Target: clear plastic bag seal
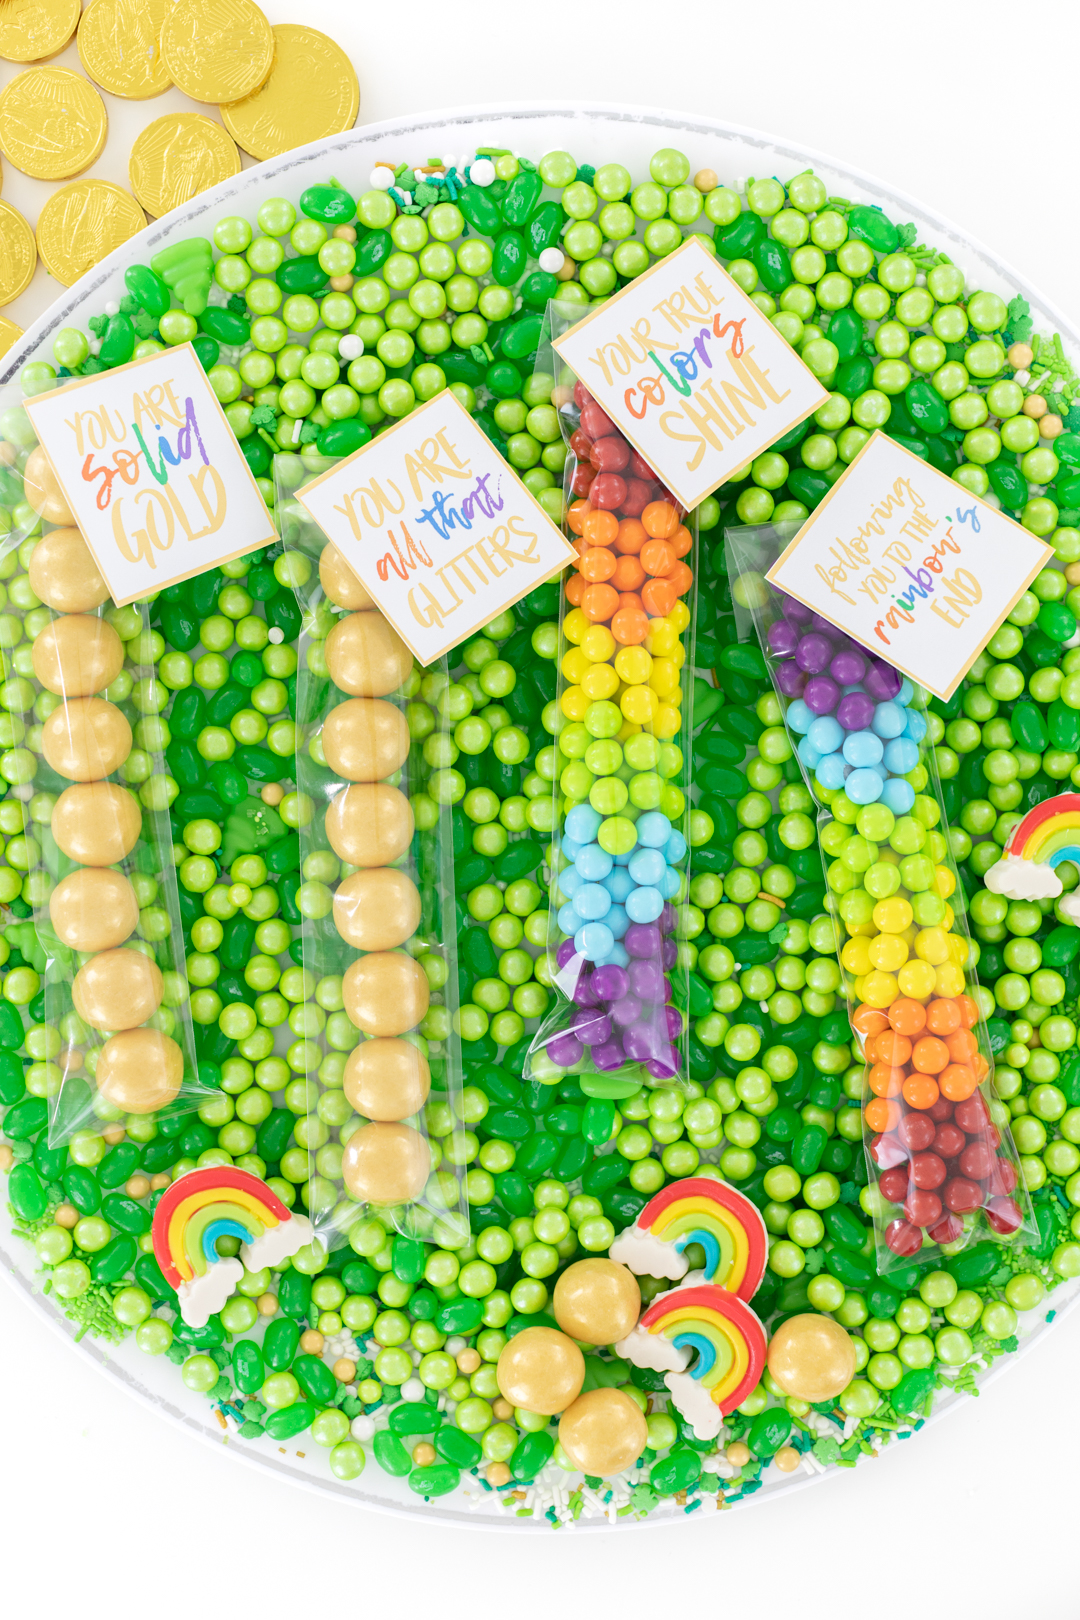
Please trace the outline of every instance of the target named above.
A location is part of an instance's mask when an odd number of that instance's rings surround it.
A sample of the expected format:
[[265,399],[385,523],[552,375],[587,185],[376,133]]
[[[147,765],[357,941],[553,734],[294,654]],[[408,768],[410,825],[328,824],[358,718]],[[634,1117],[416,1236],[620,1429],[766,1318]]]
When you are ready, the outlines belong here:
[[445,658],[424,673],[337,550],[291,495],[302,482],[335,462],[310,456],[276,458],[279,522],[303,623],[299,642],[297,787],[304,800],[297,908],[301,918],[303,964],[322,1018],[289,1053],[289,1062],[315,1089],[323,1139],[308,1144],[314,1158],[309,1207],[318,1235],[334,1247],[344,1239],[362,1247],[367,1215],[405,1235],[459,1249],[469,1238],[464,1164],[428,1126],[433,1108],[462,1123],[457,944],[458,929],[449,784],[453,723],[437,703],[450,681]]
[[927,695],[881,659],[768,583],[765,574],[796,532],[797,524],[727,529],[726,538],[736,618],[741,638],[757,636],[806,785],[818,806],[817,833],[825,868],[824,908],[833,920],[844,995],[861,1062],[847,1094],[861,1103],[867,1182],[860,1201],[873,1221],[879,1274],[956,1253],[983,1238],[1014,1244],[1031,1240],[1036,1228],[1004,1107],[994,1094],[992,1058],[963,893],[950,848],[940,784],[924,715]]

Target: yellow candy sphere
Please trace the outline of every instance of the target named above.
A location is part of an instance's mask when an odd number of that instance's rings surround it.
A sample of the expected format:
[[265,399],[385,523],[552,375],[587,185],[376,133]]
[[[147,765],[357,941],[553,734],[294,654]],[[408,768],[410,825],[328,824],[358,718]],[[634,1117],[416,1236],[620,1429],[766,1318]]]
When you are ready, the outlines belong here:
[[343,1083],[346,1098],[355,1111],[368,1119],[381,1122],[400,1121],[419,1112],[426,1102],[430,1089],[430,1072],[426,1058],[409,1042],[395,1038],[374,1038],[362,1042],[350,1053],[345,1066]]
[[397,869],[384,867],[358,871],[343,881],[334,894],[333,913],[335,924],[341,937],[360,951],[391,951],[406,942],[414,933],[419,923],[421,908],[418,890],[408,875]]
[[408,755],[410,738],[404,715],[393,705],[376,698],[359,697],[337,704],[324,721],[321,737],[327,765],[337,775],[350,782],[373,782],[389,776],[401,767]]
[[353,783],[335,794],[326,813],[325,826],[331,847],[341,860],[357,867],[374,867],[392,864],[409,848],[415,828],[413,810],[406,796],[396,787],[380,782]]
[[337,623],[326,639],[325,654],[331,678],[339,689],[357,697],[381,697],[397,689],[412,671],[412,655],[397,633],[380,612],[369,610],[351,614]]
[[45,722],[42,731],[42,751],[47,762],[60,776],[79,782],[94,782],[109,776],[123,764],[131,751],[132,733],[129,722],[117,706],[99,697],[72,698],[55,709]]
[[416,1027],[428,1012],[430,991],[427,975],[415,960],[403,952],[372,952],[356,959],[346,971],[342,983],[343,1006],[352,1023],[366,1035],[374,1037],[397,1036]]
[[110,866],[124,859],[137,843],[141,830],[141,809],[133,794],[125,788],[111,782],[91,782],[74,785],[61,794],[53,809],[51,829],[58,845],[66,856],[88,867]]
[[30,452],[23,474],[24,498],[36,512],[48,522],[61,525],[73,525],[74,519],[44,449],[39,444]]
[[104,603],[109,595],[108,589],[79,530],[69,526],[52,531],[37,543],[31,556],[27,571],[31,587],[42,602],[60,613],[84,613]]
[[33,644],[31,657],[35,676],[48,691],[67,697],[90,696],[103,690],[115,679],[123,666],[124,655],[123,644],[114,628],[104,620],[86,615],[71,614],[58,618],[39,633]]
[[132,1029],[146,1021],[160,1007],[163,991],[163,976],[156,963],[141,952],[133,949],[114,949],[97,954],[80,969],[72,984],[72,999],[76,1013],[95,1029],[117,1031]]
[[791,1317],[780,1326],[769,1342],[767,1360],[769,1372],[788,1397],[813,1402],[832,1400],[850,1383],[856,1372],[856,1356],[853,1342],[842,1326],[830,1317],[814,1313],[807,1313]]
[[357,1202],[381,1205],[391,1205],[413,1201],[423,1190],[430,1170],[431,1156],[425,1139],[411,1126],[398,1123],[372,1123],[362,1127],[349,1138],[342,1158],[342,1177],[350,1194]]
[[139,909],[134,889],[125,876],[110,869],[86,867],[71,873],[58,884],[49,898],[49,912],[54,929],[65,945],[80,951],[93,952],[108,950],[121,944],[132,934],[138,921]]
[[585,1374],[584,1356],[573,1340],[564,1333],[543,1326],[523,1330],[510,1339],[500,1354],[497,1366],[497,1381],[501,1395],[514,1406],[548,1416],[565,1411],[580,1393]]
[[558,1429],[559,1443],[577,1468],[590,1475],[608,1477],[629,1468],[646,1448],[648,1437],[646,1418],[637,1403],[621,1389],[597,1388],[579,1396],[563,1414]]
[[183,1079],[183,1055],[177,1043],[156,1029],[128,1029],[111,1037],[101,1049],[95,1079],[98,1090],[110,1103],[128,1113],[145,1114],[166,1106],[178,1093]]
[[640,1289],[635,1275],[625,1266],[604,1257],[591,1257],[571,1264],[557,1280],[553,1298],[553,1313],[561,1329],[574,1339],[598,1345],[612,1344],[628,1335],[637,1322],[641,1306]]
[[354,611],[370,609],[374,606],[372,599],[337,547],[331,542],[327,542],[320,557],[319,568],[319,579],[327,598],[336,605]]

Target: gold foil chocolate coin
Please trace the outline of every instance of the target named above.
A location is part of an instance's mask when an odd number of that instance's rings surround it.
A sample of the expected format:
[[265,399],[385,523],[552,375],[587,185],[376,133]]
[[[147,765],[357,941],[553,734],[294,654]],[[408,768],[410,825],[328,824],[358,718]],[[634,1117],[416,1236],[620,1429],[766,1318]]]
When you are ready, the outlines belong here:
[[169,7],[168,0],[91,0],[78,25],[78,52],[83,69],[102,89],[124,99],[148,99],[159,95],[169,88],[171,81],[163,60],[159,38]]
[[65,286],[70,286],[111,252],[145,227],[147,219],[135,199],[120,187],[102,180],[88,179],[75,182],[54,192],[45,202],[39,215],[37,229],[37,248],[46,270]]
[[274,57],[269,76],[259,90],[221,107],[222,121],[243,150],[260,161],[353,128],[359,108],[359,84],[349,58],[331,38],[316,30],[293,23],[273,27]]
[[64,180],[82,172],[96,160],[105,145],[108,124],[105,106],[97,90],[82,76],[66,68],[34,66],[15,76],[0,93],[0,150],[17,169],[31,177],[44,180]]
[[[32,279],[37,259],[34,235],[27,221],[7,202],[0,202],[0,305],[10,302],[23,292]],[[15,336],[21,335],[20,330],[13,326],[13,337],[4,345],[0,334],[0,352],[10,345]]]
[[57,54],[68,44],[79,21],[80,0],[4,0],[0,5],[0,59],[21,63],[39,62]]
[[158,217],[183,204],[202,191],[240,172],[241,162],[235,143],[222,127],[206,116],[194,113],[172,113],[155,120],[136,138],[130,153],[128,170],[131,187],[138,201],[149,214]]
[[[23,334],[23,330],[15,323],[4,317],[0,316],[0,357],[7,353]],[[2,215],[0,215],[0,263],[2,263],[3,241],[4,228]],[[0,303],[7,301],[0,296]]]
[[271,71],[275,46],[271,29],[262,11],[250,0],[175,0],[163,25],[160,40],[165,65],[175,85],[195,101],[218,103],[236,101],[259,89]]

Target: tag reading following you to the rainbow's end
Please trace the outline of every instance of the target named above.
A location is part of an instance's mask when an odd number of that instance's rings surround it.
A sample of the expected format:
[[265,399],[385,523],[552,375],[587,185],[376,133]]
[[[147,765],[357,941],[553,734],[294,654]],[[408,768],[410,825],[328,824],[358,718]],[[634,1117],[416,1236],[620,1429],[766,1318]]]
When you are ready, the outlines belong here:
[[380,609],[422,665],[427,666],[574,560],[575,551],[450,391],[445,390],[298,492],[296,498],[338,548]]
[[825,402],[830,395],[778,331],[695,236],[554,341],[553,347],[623,434],[684,506],[692,508]]
[[768,580],[843,630],[939,698],[947,700],[1030,583],[1055,553],[1050,546],[885,435],[876,432],[769,571]]
[[277,541],[266,504],[193,348],[188,343],[77,381],[24,402],[26,411],[54,470],[68,504],[118,607]]

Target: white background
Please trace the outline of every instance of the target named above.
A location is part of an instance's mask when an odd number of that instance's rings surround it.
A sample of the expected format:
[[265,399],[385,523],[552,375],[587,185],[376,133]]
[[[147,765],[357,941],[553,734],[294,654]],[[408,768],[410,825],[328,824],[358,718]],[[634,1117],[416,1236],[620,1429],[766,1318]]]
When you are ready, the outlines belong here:
[[[1023,1612],[1077,1615],[1075,1488],[1080,1443],[1080,1312],[979,1398],[884,1458],[764,1508],[608,1537],[554,1535],[542,1541],[413,1525],[348,1509],[254,1473],[153,1418],[75,1356],[5,1288],[0,1294],[2,1602],[5,1613],[168,1616],[235,1617],[248,1612],[394,1618],[414,1607],[451,1618],[502,1611],[523,1619],[697,1610],[814,1617],[843,1612],[900,1620],[917,1608],[931,1620],[960,1611],[987,1620]],[[375,5],[340,0],[263,0],[270,21],[307,21],[336,37],[353,59],[361,81],[361,121],[512,98],[609,99],[719,117],[794,140],[861,167],[946,215],[993,248],[1078,322],[1080,236],[1075,188],[1077,11],[1071,2],[909,0],[902,6],[782,0],[739,8],[709,0],[585,0],[549,6],[486,0]],[[114,140],[94,171],[125,184],[126,146],[144,123],[184,101],[174,93],[144,104],[109,103]],[[4,169],[4,195],[32,218],[46,191]],[[3,312],[27,323],[38,305]]]

